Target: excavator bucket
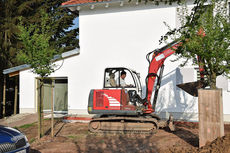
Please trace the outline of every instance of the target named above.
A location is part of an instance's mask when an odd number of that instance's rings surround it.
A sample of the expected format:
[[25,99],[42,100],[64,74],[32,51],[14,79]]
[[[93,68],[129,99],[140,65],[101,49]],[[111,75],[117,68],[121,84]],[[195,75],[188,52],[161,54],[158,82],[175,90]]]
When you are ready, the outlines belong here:
[[178,87],[185,91],[191,95],[197,97],[198,97],[198,89],[204,88],[206,87],[206,83],[203,81],[197,81],[195,82],[191,82],[182,84],[178,84],[177,87]]

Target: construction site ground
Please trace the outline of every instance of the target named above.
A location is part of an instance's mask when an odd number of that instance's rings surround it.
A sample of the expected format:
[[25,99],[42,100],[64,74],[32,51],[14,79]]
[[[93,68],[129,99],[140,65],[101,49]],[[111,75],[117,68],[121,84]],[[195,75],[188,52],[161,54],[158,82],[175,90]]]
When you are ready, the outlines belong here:
[[[21,131],[27,136],[29,141],[31,145],[31,153],[38,153],[40,152],[45,153],[59,153],[57,152],[72,153],[89,152],[98,153],[102,152],[115,153],[133,153],[137,152],[150,153],[189,153],[200,152],[204,153],[208,152],[225,153],[230,153],[230,124],[225,124],[225,136],[221,138],[218,138],[212,142],[208,142],[205,147],[199,148],[199,142],[198,123],[186,122],[176,122],[176,132],[170,132],[164,129],[160,129],[157,133],[153,135],[143,134],[110,134],[106,133],[102,134],[93,134],[88,131],[88,123],[79,123],[81,122],[69,123],[65,122],[61,119],[56,119],[55,122],[54,136],[53,139],[50,135],[50,120],[45,118],[44,123],[44,129],[45,135],[41,139],[37,139],[37,128],[36,115],[28,116],[21,116],[21,121],[12,119],[10,122],[5,120],[0,120],[1,125],[7,124],[10,126],[15,127]],[[28,124],[28,120],[35,121]],[[25,125],[22,123],[25,122]]]

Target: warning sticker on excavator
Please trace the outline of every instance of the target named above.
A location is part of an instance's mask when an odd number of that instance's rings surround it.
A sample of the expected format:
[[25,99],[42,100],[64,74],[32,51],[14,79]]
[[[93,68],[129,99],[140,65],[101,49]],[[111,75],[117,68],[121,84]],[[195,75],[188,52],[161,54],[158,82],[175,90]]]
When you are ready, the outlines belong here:
[[161,54],[155,58],[157,62],[158,61],[162,59],[165,58],[164,54]]
[[104,94],[105,98],[106,96],[109,102],[109,105],[110,107],[113,106],[111,107],[116,106],[114,107],[119,106],[120,108],[121,105],[119,101],[115,98],[111,96],[108,96],[108,95],[104,93],[103,96]]

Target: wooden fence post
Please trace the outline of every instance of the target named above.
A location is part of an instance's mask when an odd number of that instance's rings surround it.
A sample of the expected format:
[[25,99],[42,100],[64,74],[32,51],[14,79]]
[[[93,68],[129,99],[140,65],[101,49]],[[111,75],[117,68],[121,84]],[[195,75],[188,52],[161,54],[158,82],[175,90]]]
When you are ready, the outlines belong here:
[[15,82],[15,89],[14,102],[14,115],[18,114],[17,113],[17,106],[18,92],[18,87],[17,82],[18,84],[18,79],[16,75]]
[[6,115],[6,78],[4,74],[4,80],[3,93],[3,117],[7,116]]
[[54,137],[54,101],[53,103],[54,98],[53,97],[54,95],[53,91],[54,93],[53,87],[54,89],[54,82],[53,84],[54,81],[52,77],[51,91],[51,136]]

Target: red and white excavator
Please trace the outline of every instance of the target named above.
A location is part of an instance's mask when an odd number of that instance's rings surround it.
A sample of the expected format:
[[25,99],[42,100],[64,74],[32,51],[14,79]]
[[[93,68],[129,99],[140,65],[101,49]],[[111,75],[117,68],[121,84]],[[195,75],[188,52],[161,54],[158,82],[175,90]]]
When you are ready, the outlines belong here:
[[[140,75],[133,70],[124,67],[106,68],[105,70],[104,89],[93,89],[90,91],[88,105],[88,114],[97,114],[93,118],[89,125],[89,130],[92,132],[120,132],[125,133],[129,132],[136,133],[155,133],[158,128],[163,128],[168,127],[172,131],[174,131],[173,119],[171,115],[168,120],[161,120],[160,117],[154,114],[159,90],[160,88],[161,80],[164,68],[164,62],[166,58],[175,53],[175,49],[180,45],[180,42],[175,42],[175,41],[159,49],[157,49],[147,54],[146,58],[149,63],[148,74],[146,78],[146,98],[141,98],[142,91],[142,87],[140,81]],[[195,82],[191,83],[178,85],[178,86],[194,96],[197,96],[197,89],[205,86],[201,82]],[[120,77],[122,71],[126,72],[126,79],[128,85],[121,87],[119,82],[121,82]],[[200,67],[200,73],[204,72],[204,68]],[[112,80],[117,77],[117,80]]]

